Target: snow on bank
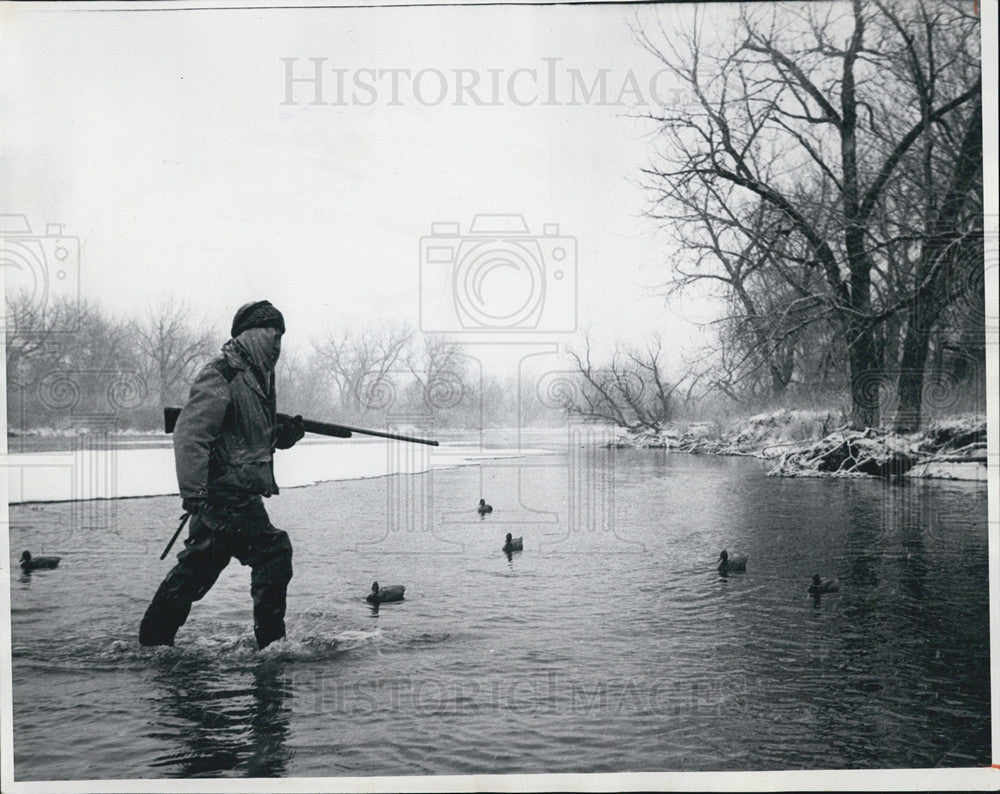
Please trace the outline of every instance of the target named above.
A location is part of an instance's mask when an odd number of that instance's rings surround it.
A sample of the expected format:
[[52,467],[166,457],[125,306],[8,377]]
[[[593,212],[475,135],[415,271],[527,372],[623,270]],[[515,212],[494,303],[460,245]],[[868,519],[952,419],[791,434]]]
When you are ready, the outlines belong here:
[[[65,501],[177,494],[177,484],[172,446],[131,450],[113,445],[102,449],[79,449],[66,452],[4,454],[2,463],[8,471],[8,503]],[[352,439],[300,443],[291,450],[278,452],[275,457],[275,475],[280,487],[287,488],[314,484],[325,481],[369,478],[394,474],[415,474],[432,469],[474,464],[487,459],[543,454],[544,450],[482,449],[470,445],[451,444],[435,447],[417,444],[357,441]]]
[[623,432],[609,445],[621,448],[659,448],[698,453],[737,455],[748,455],[765,458],[774,457],[789,448],[810,440],[823,437],[839,423],[830,411],[783,410],[767,414],[760,414],[741,420],[732,427],[725,428],[716,422],[670,423],[658,432],[651,431]]
[[716,423],[672,424],[658,432],[622,433],[609,445],[619,447],[664,448],[694,453],[752,456],[779,461],[768,474],[772,476],[863,476],[987,480],[986,421],[983,416],[966,416],[934,422],[918,433],[902,435],[883,429],[849,430],[834,413],[827,411],[782,411],[749,417],[734,428],[722,429]]

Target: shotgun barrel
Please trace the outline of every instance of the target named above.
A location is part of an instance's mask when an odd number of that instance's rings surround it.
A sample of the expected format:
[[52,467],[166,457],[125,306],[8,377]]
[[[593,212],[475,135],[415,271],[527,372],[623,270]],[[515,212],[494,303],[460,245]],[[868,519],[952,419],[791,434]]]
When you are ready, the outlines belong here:
[[[362,429],[305,419],[303,423],[305,430],[315,434],[343,438],[350,438],[355,433],[434,446],[440,445],[436,440],[423,439],[379,431]],[[166,434],[173,433],[181,409],[176,407],[164,407],[164,425]],[[291,421],[294,417],[281,413],[277,413],[278,422]]]

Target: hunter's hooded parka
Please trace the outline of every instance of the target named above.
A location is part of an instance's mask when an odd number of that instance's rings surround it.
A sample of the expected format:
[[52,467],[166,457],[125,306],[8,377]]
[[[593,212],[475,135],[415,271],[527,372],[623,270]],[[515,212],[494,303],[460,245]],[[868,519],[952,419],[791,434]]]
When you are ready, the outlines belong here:
[[189,400],[179,415],[174,434],[175,461],[181,498],[201,498],[225,494],[270,496],[279,493],[273,472],[273,454],[275,449],[290,446],[282,443],[276,419],[276,404],[273,368],[276,357],[267,347],[281,337],[274,328],[257,327],[244,330],[223,346],[221,355],[209,363],[201,370],[192,386]]

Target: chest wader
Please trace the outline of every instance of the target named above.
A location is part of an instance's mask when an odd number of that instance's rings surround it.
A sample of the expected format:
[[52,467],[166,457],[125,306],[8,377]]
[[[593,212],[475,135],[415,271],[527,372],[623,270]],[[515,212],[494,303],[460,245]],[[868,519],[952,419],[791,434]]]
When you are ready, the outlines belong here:
[[215,501],[202,515],[193,516],[189,524],[189,535],[177,556],[178,562],[161,583],[140,624],[140,643],[144,645],[172,645],[177,631],[187,618],[193,602],[199,600],[211,589],[221,572],[234,556],[242,564],[251,566],[251,591],[254,608],[254,630],[259,649],[286,635],[284,622],[287,586],[292,577],[292,548],[287,533],[271,525],[260,496],[242,499],[234,504]]
[[[254,608],[254,631],[258,646],[262,648],[285,635],[286,590],[292,575],[292,547],[287,533],[274,527],[270,522],[261,497],[240,489],[227,490],[227,466],[210,475],[208,504],[188,522],[188,536],[174,566],[160,585],[140,624],[139,638],[142,645],[172,645],[177,631],[186,622],[192,603],[205,596],[233,557],[252,568],[251,591]],[[254,424],[266,421],[256,400],[258,394],[236,378],[241,374],[223,359],[213,365],[229,386],[231,399],[236,400],[237,406],[227,412],[227,421],[233,423],[220,439],[220,444],[228,437],[244,439],[244,443],[260,443],[260,429]],[[245,486],[277,493],[269,467],[266,482],[249,481]],[[234,450],[229,450],[221,456],[228,461]],[[271,423],[275,414],[270,406]]]

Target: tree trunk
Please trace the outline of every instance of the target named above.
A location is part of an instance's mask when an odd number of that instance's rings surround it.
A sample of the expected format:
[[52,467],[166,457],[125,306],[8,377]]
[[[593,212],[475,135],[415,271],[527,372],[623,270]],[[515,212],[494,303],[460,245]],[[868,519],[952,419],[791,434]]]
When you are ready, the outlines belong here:
[[850,312],[846,324],[852,401],[851,424],[855,429],[860,429],[878,426],[880,421],[879,395],[883,370],[877,355],[874,330],[870,315],[871,301],[871,263],[864,249],[864,230],[855,225],[847,229],[845,235],[846,249],[850,273]]
[[896,432],[905,433],[916,431],[920,427],[924,372],[929,346],[930,334],[934,319],[918,299],[912,303],[909,311],[905,341],[900,366],[900,375],[897,389],[898,405],[893,424]]
[[878,426],[880,420],[879,389],[882,372],[875,357],[875,349],[872,330],[867,317],[856,318],[852,316],[848,324],[850,377],[852,402],[851,425],[856,429],[860,429]]
[[775,398],[780,399],[784,395],[787,385],[787,381],[785,380],[781,371],[776,365],[771,364],[770,368],[772,385],[771,386],[772,393]]
[[743,305],[748,317],[751,330],[755,338],[759,352],[764,359],[771,376],[771,384],[772,396],[780,399],[784,394],[786,388],[791,379],[791,366],[794,360],[790,358],[786,361],[781,361],[778,348],[771,345],[771,339],[761,326],[759,313],[753,300],[747,291],[741,277],[731,272],[731,284],[737,296]]
[[898,406],[893,425],[898,432],[912,432],[919,428],[921,421],[923,383],[929,345],[930,332],[943,306],[942,287],[949,273],[948,260],[953,259],[961,233],[957,227],[958,219],[977,171],[981,167],[982,151],[982,104],[978,103],[969,118],[949,191],[941,205],[930,237],[923,242],[917,274],[917,291],[910,308],[904,341],[898,390]]
[[847,327],[852,401],[851,422],[855,428],[875,427],[879,422],[879,382],[882,372],[877,356],[873,325],[870,317],[871,297],[871,261],[866,250],[865,220],[860,201],[861,192],[858,173],[857,130],[857,102],[854,66],[862,45],[865,29],[865,21],[861,1],[854,0],[855,28],[848,48],[844,55],[843,73],[841,83],[841,117],[840,121],[841,163],[843,183],[842,203],[846,227],[844,231],[845,249],[849,273],[850,293]]

